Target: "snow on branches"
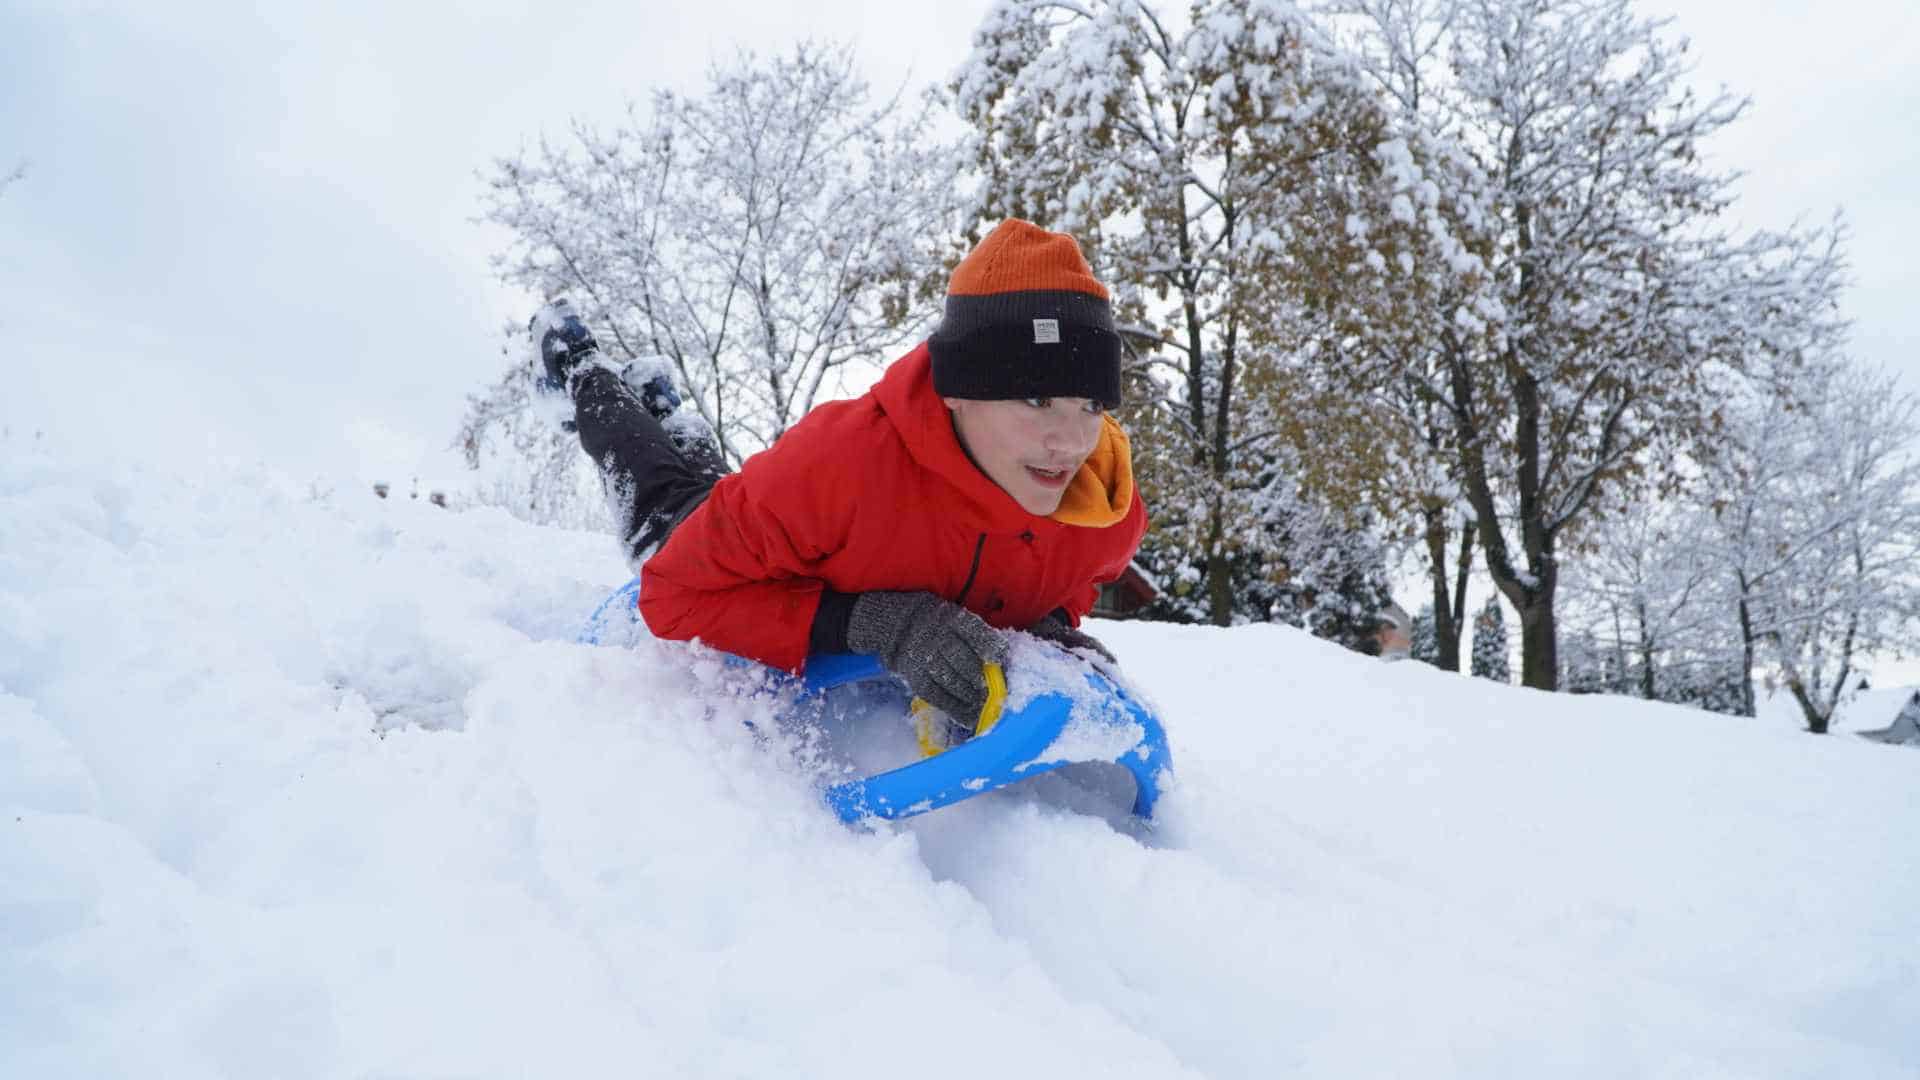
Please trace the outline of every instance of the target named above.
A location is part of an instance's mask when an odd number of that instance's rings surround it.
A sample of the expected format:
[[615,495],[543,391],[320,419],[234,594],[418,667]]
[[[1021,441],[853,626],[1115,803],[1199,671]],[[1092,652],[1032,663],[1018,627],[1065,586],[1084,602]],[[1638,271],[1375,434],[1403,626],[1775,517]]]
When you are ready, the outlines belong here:
[[1695,498],[1666,501],[1649,500],[1597,521],[1588,532],[1578,558],[1569,560],[1562,582],[1565,609],[1558,624],[1563,644],[1560,654],[1562,687],[1578,691],[1603,691],[1708,707],[1731,713],[1752,715],[1748,668],[1744,662],[1734,600],[1733,580],[1723,554],[1703,539],[1712,534],[1711,510]]
[[1920,464],[1912,448],[1920,401],[1898,389],[1893,377],[1830,358],[1785,390],[1749,397],[1731,417],[1722,453],[1714,463],[1713,549],[1727,568],[1750,661],[1770,662],[1802,710],[1809,731],[1822,734],[1850,690],[1865,656],[1897,654],[1910,639],[1920,608]]
[[[1151,466],[1141,471],[1157,520],[1148,551],[1161,557],[1170,580],[1185,581],[1176,566],[1198,572],[1197,612],[1223,625],[1236,617],[1266,618],[1261,591],[1322,554],[1276,546],[1308,532],[1261,516],[1274,506],[1270,474],[1284,448],[1308,435],[1288,401],[1286,373],[1325,338],[1325,320],[1311,310],[1317,298],[1338,290],[1345,265],[1360,259],[1343,227],[1354,207],[1355,178],[1380,174],[1381,116],[1365,87],[1297,8],[1261,0],[1208,0],[1173,20],[1133,0],[1007,0],[993,8],[976,33],[971,58],[951,84],[955,106],[972,127],[971,155],[984,175],[982,214],[1024,216],[1077,234],[1114,297],[1133,358],[1127,419]],[[1317,489],[1320,477],[1294,477],[1295,484]]]
[[508,230],[513,246],[496,264],[502,279],[543,296],[569,295],[617,362],[650,355],[667,356],[699,415],[714,428],[728,457],[736,461],[767,445],[819,401],[841,392],[839,379],[849,364],[879,364],[916,338],[934,312],[946,254],[958,233],[955,155],[931,136],[932,101],[891,99],[874,104],[847,48],[804,45],[771,60],[745,54],[711,69],[703,92],[689,97],[658,91],[647,108],[630,107],[628,123],[606,133],[575,122],[566,138],[495,163],[486,218]]
[[1702,102],[1686,89],[1682,48],[1663,38],[1663,25],[1634,17],[1626,0],[1464,0],[1424,3],[1346,0],[1329,5],[1329,17],[1359,43],[1360,64],[1425,145],[1452,148],[1434,158],[1451,171],[1440,203],[1465,255],[1484,259],[1487,275],[1460,274],[1446,257],[1423,264],[1444,276],[1426,295],[1442,299],[1395,336],[1359,327],[1348,373],[1356,386],[1403,388],[1424,403],[1446,431],[1432,433],[1474,521],[1489,574],[1520,616],[1524,684],[1551,689],[1557,680],[1554,603],[1562,552],[1602,505],[1632,492],[1672,488],[1676,465],[1704,453],[1737,375],[1762,359],[1782,364],[1805,351],[1794,344],[1826,335],[1842,267],[1834,232],[1732,236],[1716,225],[1733,179],[1701,165],[1701,142],[1737,119],[1745,104],[1722,95]]
[[1762,674],[1786,688],[1801,709],[1808,731],[1822,732],[1858,681],[1864,659],[1900,653],[1920,612],[1920,468],[1912,449],[1920,405],[1890,379],[1832,354],[1796,363],[1792,382],[1749,379],[1727,403],[1711,454],[1700,460],[1677,499],[1636,504],[1598,522],[1567,576],[1569,654],[1562,669],[1575,685],[1753,715],[1753,680]]

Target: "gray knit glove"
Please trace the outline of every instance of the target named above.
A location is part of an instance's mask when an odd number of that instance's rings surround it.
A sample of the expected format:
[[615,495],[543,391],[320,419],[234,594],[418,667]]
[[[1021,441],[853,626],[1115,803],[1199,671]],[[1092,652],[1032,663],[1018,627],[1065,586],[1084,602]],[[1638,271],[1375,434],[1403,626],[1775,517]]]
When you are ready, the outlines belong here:
[[1110,650],[1094,637],[1071,626],[1058,611],[1044,617],[1030,628],[1028,632],[1042,639],[1055,643],[1070,651],[1092,651],[1111,665],[1117,665],[1117,660]]
[[847,643],[851,651],[876,655],[888,669],[905,680],[912,691],[971,734],[988,696],[983,664],[1005,664],[1009,649],[1003,637],[975,614],[927,592],[864,592],[855,599],[847,621]]

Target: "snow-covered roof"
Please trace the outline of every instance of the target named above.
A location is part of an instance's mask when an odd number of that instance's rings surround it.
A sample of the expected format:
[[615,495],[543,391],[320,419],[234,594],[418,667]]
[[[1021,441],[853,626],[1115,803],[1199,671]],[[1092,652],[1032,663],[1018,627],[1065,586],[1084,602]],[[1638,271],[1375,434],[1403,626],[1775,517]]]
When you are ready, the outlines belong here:
[[1130,562],[1129,567],[1141,580],[1153,589],[1156,594],[1164,592],[1164,588],[1154,575],[1149,572],[1141,562],[1136,559]]
[[1893,726],[1902,711],[1920,691],[1920,687],[1902,686],[1865,691],[1838,707],[1830,730],[1834,733],[1849,733],[1862,734],[1883,731]]
[[[1899,686],[1864,691],[1845,702],[1837,709],[1830,725],[1830,734],[1871,734],[1885,731],[1894,725],[1901,712],[1920,690],[1917,686]],[[1773,692],[1758,709],[1763,718],[1774,717],[1798,727],[1804,727],[1805,723],[1801,710],[1788,691],[1781,689]]]

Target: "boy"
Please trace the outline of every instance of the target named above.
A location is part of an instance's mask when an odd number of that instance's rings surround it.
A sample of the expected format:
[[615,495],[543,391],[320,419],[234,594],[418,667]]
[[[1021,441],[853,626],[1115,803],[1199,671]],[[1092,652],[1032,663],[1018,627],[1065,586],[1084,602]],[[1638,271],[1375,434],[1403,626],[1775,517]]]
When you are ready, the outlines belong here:
[[1133,484],[1128,437],[1106,412],[1120,401],[1120,347],[1107,298],[1071,237],[1008,219],[962,261],[951,276],[943,320],[930,339],[891,365],[874,388],[859,399],[821,404],[765,451],[728,476],[711,443],[688,432],[667,374],[643,380],[636,395],[562,300],[543,310],[530,325],[551,380],[568,388],[582,444],[615,494],[630,557],[643,567],[639,612],[656,637],[691,639],[797,673],[810,653],[871,653],[950,719],[960,739],[972,732],[987,695],[983,664],[1005,662],[1008,645],[995,629],[1023,629],[1067,646],[1111,654],[1073,626],[1090,611],[1099,586],[1124,572],[1146,528],[1146,512]]

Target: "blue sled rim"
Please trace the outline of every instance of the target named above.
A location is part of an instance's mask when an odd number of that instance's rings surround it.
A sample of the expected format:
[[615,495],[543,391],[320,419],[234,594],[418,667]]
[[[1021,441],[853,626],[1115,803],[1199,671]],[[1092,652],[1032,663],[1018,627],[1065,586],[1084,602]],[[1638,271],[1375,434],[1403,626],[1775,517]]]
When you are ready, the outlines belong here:
[[[830,785],[823,793],[826,803],[843,822],[853,823],[868,819],[898,820],[936,809],[1073,764],[1091,761],[1118,765],[1133,776],[1135,792],[1132,814],[1150,820],[1172,762],[1163,727],[1152,713],[1118,685],[1091,671],[1085,680],[1115,707],[1091,710],[1093,722],[1127,729],[1133,737],[1126,750],[1113,757],[1062,758],[1047,753],[1073,720],[1073,698],[1061,691],[1047,691],[1034,696],[1017,709],[1008,709],[991,731],[933,756],[861,779]],[[801,683],[806,694],[819,694],[840,686],[870,681],[897,679],[869,655],[821,654],[809,657]],[[601,602],[577,640],[598,645],[610,621],[634,621],[639,584],[636,578]]]

